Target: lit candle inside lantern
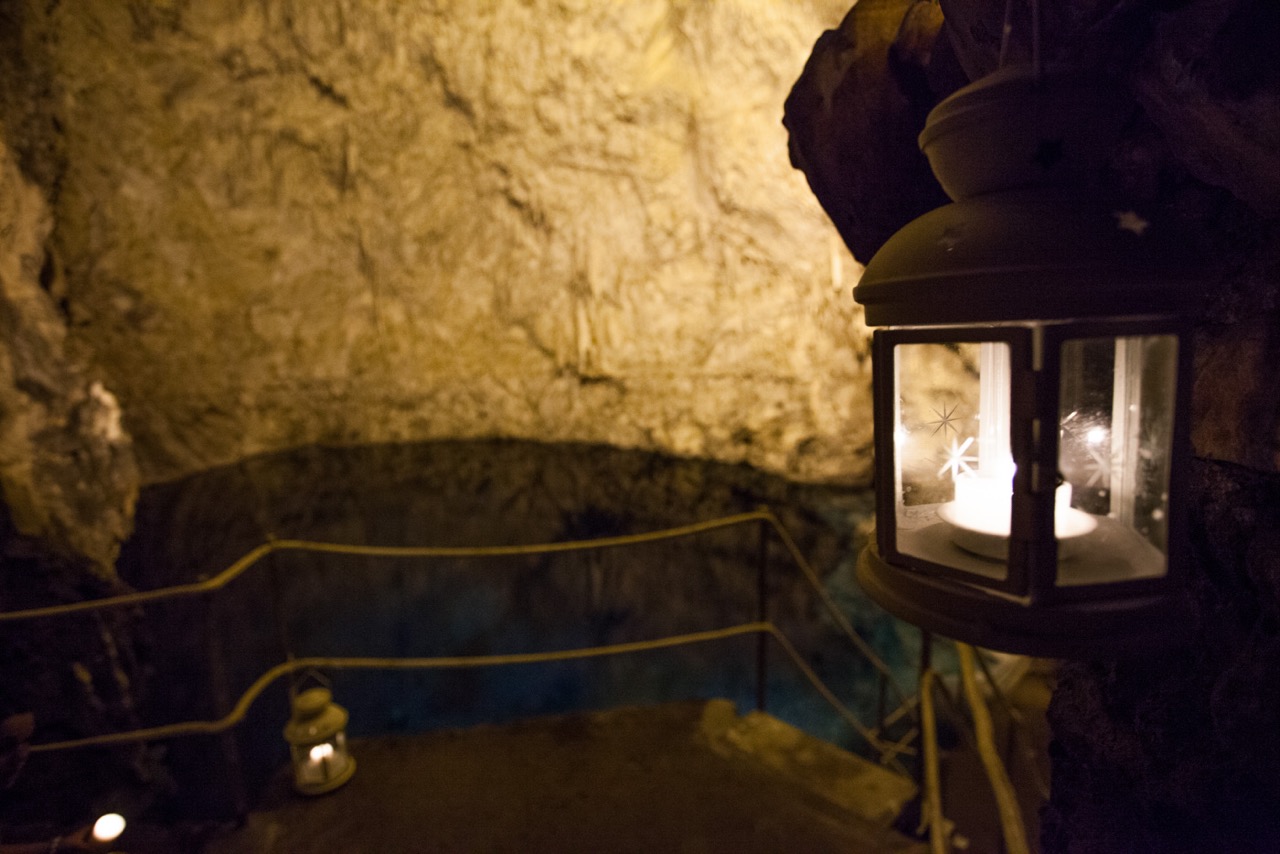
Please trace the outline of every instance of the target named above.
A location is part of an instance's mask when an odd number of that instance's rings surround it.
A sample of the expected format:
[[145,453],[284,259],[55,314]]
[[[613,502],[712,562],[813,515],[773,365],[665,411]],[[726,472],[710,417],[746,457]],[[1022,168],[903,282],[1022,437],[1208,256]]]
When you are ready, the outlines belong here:
[[[1011,529],[1013,478],[1016,468],[1010,451],[1009,414],[1010,372],[1008,346],[1003,344],[983,342],[979,351],[980,378],[978,466],[976,471],[958,472],[954,478],[954,500],[939,508],[939,515],[954,528],[953,540],[962,548],[987,556],[1003,559],[1007,553],[1007,541]],[[1060,540],[1082,536],[1096,528],[1096,521],[1088,515],[1071,507],[1072,489],[1070,483],[1063,483],[1055,489],[1055,535]]]
[[1010,450],[1010,370],[1008,345],[1002,343],[984,342],[979,345],[979,366],[978,465],[976,471],[959,471],[954,478],[954,501],[944,506],[941,512],[944,518],[954,526],[985,536],[1007,538],[1010,532],[1012,481],[1016,469]]
[[297,693],[291,699],[291,718],[284,728],[284,735],[290,746],[295,788],[302,794],[317,795],[336,789],[350,779],[355,769],[355,762],[347,750],[345,731],[348,715],[345,709],[333,702],[331,692],[326,687],[312,687]]
[[95,842],[109,843],[117,839],[125,829],[126,821],[119,813],[109,813],[98,818],[92,829],[92,837]]
[[312,747],[309,752],[309,757],[312,763],[316,765],[320,770],[323,779],[327,779],[330,775],[330,761],[334,753],[332,744],[325,742]]
[[979,533],[1007,537],[1010,532],[1012,485],[1012,471],[996,474],[979,471],[959,474],[954,482],[955,496],[952,504],[951,523]]
[[[952,523],[980,533],[1007,537],[1010,531],[1012,487],[1011,477],[989,476],[978,473],[963,473],[956,478],[954,506],[950,515]],[[1058,537],[1075,536],[1093,529],[1094,525],[1082,521],[1077,517],[1087,515],[1071,508],[1072,486],[1064,482],[1055,489],[1055,527]]]

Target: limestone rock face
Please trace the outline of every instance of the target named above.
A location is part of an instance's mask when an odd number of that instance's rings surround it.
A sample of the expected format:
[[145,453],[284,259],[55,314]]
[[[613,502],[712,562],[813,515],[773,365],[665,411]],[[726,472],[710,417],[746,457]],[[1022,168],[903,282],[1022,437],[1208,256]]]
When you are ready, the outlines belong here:
[[65,257],[74,347],[100,367],[118,399],[146,481],[160,480],[271,449],[300,445],[486,436],[592,441],[751,464],[802,479],[866,481],[871,437],[867,340],[849,293],[858,269],[789,162],[779,108],[817,33],[840,17],[845,2],[774,3],[412,2],[113,4],[73,0],[28,15],[50,44],[67,165],[57,202],[57,244]]
[[67,354],[65,322],[43,282],[56,286],[57,272],[44,247],[53,223],[42,192],[23,177],[9,148],[0,141],[0,330],[0,487],[8,517],[2,533],[6,550],[25,550],[28,542],[108,578],[122,539],[130,533],[138,480],[130,441],[121,424],[120,407],[113,393]]

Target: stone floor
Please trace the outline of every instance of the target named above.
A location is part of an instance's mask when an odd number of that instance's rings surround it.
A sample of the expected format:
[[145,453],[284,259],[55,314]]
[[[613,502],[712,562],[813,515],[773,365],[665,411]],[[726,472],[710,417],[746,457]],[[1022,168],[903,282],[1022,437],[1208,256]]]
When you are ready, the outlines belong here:
[[728,701],[708,701],[540,718],[509,725],[355,741],[358,770],[346,787],[312,799],[293,794],[285,778],[277,779],[243,825],[206,842],[202,854],[266,854],[438,852],[620,852],[783,852],[923,852],[926,847],[891,831],[889,824],[914,791],[913,783],[762,714],[739,716]]

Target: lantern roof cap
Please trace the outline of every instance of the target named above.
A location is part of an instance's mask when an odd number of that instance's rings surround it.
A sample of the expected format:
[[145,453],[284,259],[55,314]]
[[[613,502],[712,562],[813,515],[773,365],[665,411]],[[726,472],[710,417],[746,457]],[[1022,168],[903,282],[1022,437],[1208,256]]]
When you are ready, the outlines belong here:
[[1164,228],[1133,210],[1100,205],[1066,191],[1035,187],[974,196],[936,209],[914,220],[891,237],[871,259],[853,296],[863,305],[868,325],[936,325],[1186,314],[1199,298],[1195,265],[1183,248],[1164,232]]
[[1138,108],[1121,85],[1096,71],[1070,66],[1051,66],[1039,71],[1026,64],[1007,66],[955,92],[933,108],[917,140],[939,182],[953,201],[1028,186],[1070,187],[1092,193],[1106,186],[1105,169],[1124,124]]
[[1124,123],[1136,108],[1121,87],[1096,72],[1055,65],[1039,71],[1023,64],[1005,68],[957,91],[934,108],[918,141],[941,185],[955,202],[920,216],[893,235],[870,260],[853,297],[864,306],[868,325],[937,325],[1185,314],[1199,297],[1195,262],[1166,225],[1121,203],[1102,202],[1107,163]]
[[344,729],[349,717],[347,710],[332,701],[332,695],[328,688],[313,687],[297,693],[292,699],[292,717],[284,728],[284,738],[291,744],[303,744],[326,740]]

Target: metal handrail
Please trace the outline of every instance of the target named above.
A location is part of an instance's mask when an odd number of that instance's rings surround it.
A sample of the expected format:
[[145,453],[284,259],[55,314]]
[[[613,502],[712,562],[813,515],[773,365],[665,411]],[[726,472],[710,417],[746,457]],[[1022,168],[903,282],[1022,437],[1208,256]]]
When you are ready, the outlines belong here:
[[[885,743],[878,737],[884,727],[914,710],[914,700],[901,689],[889,667],[856,631],[838,607],[786,528],[767,506],[754,511],[646,533],[573,541],[523,545],[466,547],[353,545],[293,539],[272,539],[258,546],[215,575],[197,582],[76,602],[0,613],[0,624],[127,607],[218,592],[275,551],[293,551],[398,558],[464,558],[533,555],[613,548],[684,537],[749,523],[762,523],[757,622],[717,632],[756,633],[761,637],[757,652],[757,706],[763,709],[765,642],[772,635],[815,686],[870,745],[881,752],[883,761],[896,763],[896,755],[915,752],[908,746],[913,732],[895,743]],[[781,632],[767,620],[767,551],[763,533],[771,527],[808,583],[818,595],[832,619],[854,646],[878,671],[882,691],[887,684],[898,694],[900,706],[874,728],[867,728],[842,705],[810,669]],[[630,651],[631,643],[556,653],[532,653],[499,656],[423,659],[315,659],[331,666],[398,667],[480,666],[567,657],[585,657]],[[239,721],[250,702],[272,681],[303,666],[296,663],[313,659],[291,659],[260,676],[230,715],[216,722],[191,722],[187,733],[221,732]],[[179,724],[31,747],[37,751],[163,737],[171,728],[188,726]],[[708,640],[707,633],[637,643],[658,648]]]
[[774,639],[811,684],[873,749],[881,753],[881,762],[909,777],[909,772],[896,757],[913,751],[903,749],[901,744],[882,741],[874,730],[865,726],[825,685],[786,636],[771,622],[755,622],[706,631],[649,640],[545,652],[446,657],[310,657],[291,659],[277,665],[260,675],[242,695],[228,714],[216,720],[189,721],[141,729],[31,745],[31,753],[51,752],[196,735],[213,735],[224,733],[243,720],[252,704],[272,683],[289,674],[317,669],[431,669],[542,663],[625,654],[720,640],[750,634]]

